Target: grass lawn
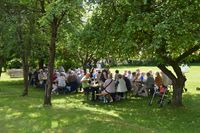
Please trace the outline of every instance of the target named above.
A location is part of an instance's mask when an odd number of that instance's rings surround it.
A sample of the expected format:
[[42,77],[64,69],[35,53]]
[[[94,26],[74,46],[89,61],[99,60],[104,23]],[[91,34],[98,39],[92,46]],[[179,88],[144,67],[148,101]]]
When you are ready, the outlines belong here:
[[[196,87],[200,87],[200,66],[192,66],[189,73],[186,74],[188,79],[186,85],[188,92],[183,94],[183,99],[184,107],[178,108],[174,108],[165,104],[163,108],[158,108],[155,102],[151,107],[147,106],[149,98],[132,97],[126,100],[108,104],[97,102],[84,102],[84,97],[82,93],[65,95],[53,95],[52,98],[53,107],[42,107],[43,101],[44,91],[34,88],[30,88],[28,97],[21,97],[23,87],[21,79],[11,79],[4,73],[0,80],[0,133],[13,133],[17,132],[21,133],[25,132],[29,133],[34,132],[39,132],[77,133],[145,133],[149,132],[156,133],[200,133],[200,91],[196,91]],[[155,67],[140,67],[141,71],[154,70],[159,70]],[[122,72],[126,69],[136,70],[136,67],[117,67]],[[111,70],[114,71],[116,67]]]

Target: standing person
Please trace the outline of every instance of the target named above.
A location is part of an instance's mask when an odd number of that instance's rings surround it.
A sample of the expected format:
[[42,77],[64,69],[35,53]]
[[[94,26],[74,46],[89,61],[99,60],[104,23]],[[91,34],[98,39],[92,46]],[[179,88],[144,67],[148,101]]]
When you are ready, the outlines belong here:
[[115,74],[114,80],[117,81],[118,80],[119,70],[117,70],[116,69]]
[[128,75],[128,71],[126,70],[124,70],[124,74],[123,74],[126,78]]
[[162,79],[163,83],[163,85],[166,89],[170,84],[171,86],[172,81],[171,80],[164,72],[161,72]]
[[[132,86],[130,78],[129,80],[128,77],[123,76],[124,81],[125,79],[126,86],[128,91],[131,92],[132,95]],[[126,92],[126,96],[127,98],[127,94]]]
[[130,81],[132,77],[132,74],[130,70],[126,73],[128,73],[127,76],[127,77]]
[[90,84],[89,83],[90,79],[90,75],[88,72],[81,80],[83,91],[84,89],[84,93],[85,95],[87,100],[89,100],[89,96]]
[[[119,74],[118,77],[119,78],[116,83],[117,84],[117,88],[116,91],[119,97],[120,96],[122,98],[124,98],[124,93],[127,92],[127,89],[125,80],[123,79],[121,74]],[[125,77],[125,76],[124,75],[124,77]]]

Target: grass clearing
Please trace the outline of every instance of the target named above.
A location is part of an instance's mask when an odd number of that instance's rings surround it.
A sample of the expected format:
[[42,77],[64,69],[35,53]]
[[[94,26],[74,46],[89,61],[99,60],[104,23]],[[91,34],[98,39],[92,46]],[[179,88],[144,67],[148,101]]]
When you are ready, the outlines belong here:
[[[42,107],[43,101],[44,91],[34,88],[30,88],[28,97],[21,97],[23,86],[21,79],[11,79],[4,73],[0,81],[0,133],[15,132],[25,133],[36,132],[52,132],[83,133],[96,133],[94,132],[103,133],[144,133],[148,132],[157,133],[189,133],[187,132],[196,133],[200,132],[199,122],[200,124],[200,112],[199,114],[200,106],[200,91],[196,91],[196,87],[200,87],[200,66],[191,66],[190,72],[186,74],[187,78],[186,88],[188,89],[188,92],[183,94],[183,102],[185,106],[180,108],[174,108],[166,104],[163,108],[158,108],[155,102],[151,107],[147,106],[149,98],[132,97],[131,99],[121,101],[109,104],[106,104],[98,102],[86,102],[85,103],[83,93],[63,95],[53,95],[52,98],[53,107]],[[159,70],[155,67],[140,67],[141,71],[154,70]],[[118,67],[121,73],[126,69],[136,70],[137,67]],[[114,71],[115,67],[111,70]]]

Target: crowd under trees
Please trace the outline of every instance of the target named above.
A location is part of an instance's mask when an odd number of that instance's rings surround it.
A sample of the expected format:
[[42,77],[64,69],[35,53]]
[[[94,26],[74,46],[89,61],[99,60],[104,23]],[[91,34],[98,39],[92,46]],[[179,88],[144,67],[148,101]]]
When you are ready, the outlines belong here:
[[[186,77],[181,72],[180,64],[189,62],[192,60],[199,60],[200,48],[200,6],[198,0],[133,0],[1,0],[0,3],[0,68],[0,75],[2,70],[8,68],[8,62],[14,59],[21,59],[24,73],[24,87],[23,96],[28,95],[28,73],[31,67],[37,67],[42,68],[44,64],[48,64],[48,77],[44,101],[44,105],[51,105],[51,93],[53,68],[62,64],[67,68],[80,66],[85,67],[87,63],[94,64],[101,59],[123,60],[128,58],[145,59],[151,59],[155,61],[157,66],[172,80],[173,90],[172,104],[178,106],[182,106],[182,93],[183,87],[186,81]],[[171,66],[173,71],[169,70],[167,66]]]

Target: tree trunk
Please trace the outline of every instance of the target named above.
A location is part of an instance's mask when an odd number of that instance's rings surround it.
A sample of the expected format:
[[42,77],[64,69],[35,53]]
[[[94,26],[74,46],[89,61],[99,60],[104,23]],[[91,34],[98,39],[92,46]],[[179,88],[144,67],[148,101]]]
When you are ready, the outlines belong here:
[[28,79],[28,55],[27,51],[28,47],[27,49],[25,42],[23,40],[22,26],[20,25],[22,25],[21,22],[21,16],[19,13],[18,21],[17,32],[18,42],[19,46],[23,46],[21,47],[22,49],[22,56],[21,54],[22,58],[23,70],[24,86],[24,90],[22,96],[24,96],[28,95],[28,82],[29,84]]
[[184,75],[183,75],[179,66],[178,67],[178,63],[173,62],[172,64],[171,62],[171,65],[173,68],[177,76],[173,75],[175,74],[173,73],[169,70],[167,69],[165,65],[162,64],[158,65],[158,69],[159,67],[162,71],[163,72],[172,80],[173,89],[172,104],[173,105],[179,107],[177,106],[181,106],[183,105],[182,102],[182,94],[186,79]]
[[28,88],[29,84],[28,77],[29,68],[28,63],[28,53],[27,49],[23,48],[22,57],[23,70],[24,84],[24,90],[22,96],[27,96],[28,94]]
[[50,106],[52,105],[51,101],[51,97],[52,83],[53,71],[54,67],[55,55],[55,47],[57,35],[58,26],[57,25],[57,20],[54,16],[53,22],[51,24],[51,40],[49,48],[49,56],[48,71],[48,76],[47,83],[45,87],[44,105],[45,106]]
[[34,26],[35,20],[34,22],[34,18],[29,18],[29,30],[28,43],[25,44],[24,42],[23,47],[24,45],[22,52],[22,58],[23,68],[24,84],[24,91],[22,95],[22,96],[26,96],[28,95],[29,79],[28,80],[29,72],[29,61],[28,63],[29,59],[28,61],[29,57],[29,53],[31,52],[32,42],[32,38]]
[[182,106],[183,105],[182,102],[182,94],[184,87],[184,83],[185,85],[186,78],[183,76],[182,78],[178,78],[176,81],[172,81],[173,83],[172,82],[173,86],[173,90],[172,103],[174,106]]

